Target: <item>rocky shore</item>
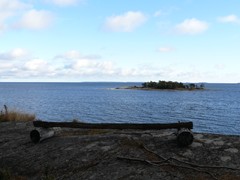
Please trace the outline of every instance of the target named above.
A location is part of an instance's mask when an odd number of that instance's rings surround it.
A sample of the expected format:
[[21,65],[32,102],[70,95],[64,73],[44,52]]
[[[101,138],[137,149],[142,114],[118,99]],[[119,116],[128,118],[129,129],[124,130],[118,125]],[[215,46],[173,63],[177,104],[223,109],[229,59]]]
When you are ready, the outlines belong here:
[[0,124],[0,179],[48,179],[115,179],[197,179],[201,180],[210,179],[222,179],[227,180],[236,179],[240,179],[240,136],[232,136],[194,133],[194,141],[190,146],[182,148],[177,146],[174,130],[147,130],[143,131],[137,130],[110,130],[55,128],[55,136],[35,145],[30,139],[29,134],[34,128],[31,122],[26,123],[6,122]]

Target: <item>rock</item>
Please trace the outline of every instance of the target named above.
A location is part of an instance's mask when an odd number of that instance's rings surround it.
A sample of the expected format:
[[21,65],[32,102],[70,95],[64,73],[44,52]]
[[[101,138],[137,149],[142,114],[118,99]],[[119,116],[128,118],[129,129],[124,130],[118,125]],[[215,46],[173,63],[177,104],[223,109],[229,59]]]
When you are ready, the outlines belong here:
[[225,162],[228,161],[230,161],[232,158],[229,156],[224,156],[220,157],[221,160]]
[[223,150],[231,153],[238,153],[240,151],[238,149],[234,148],[231,148]]
[[193,153],[191,150],[187,150],[186,152],[182,154],[182,155],[186,157],[190,157],[194,154]]
[[202,143],[194,142],[193,142],[191,146],[191,147],[195,148],[203,146]]
[[108,151],[113,147],[109,146],[104,146],[100,148],[102,149],[100,150],[107,151]]
[[98,146],[98,142],[94,142],[92,143],[91,143],[86,146],[85,145],[85,149],[92,149],[94,147]]
[[[176,138],[172,130],[155,130],[151,131],[131,130],[107,130],[107,131],[75,129],[67,128],[56,129],[58,135],[37,144],[32,143],[29,137],[29,132],[35,128],[31,124],[19,123],[0,123],[0,172],[8,171],[12,179],[32,179],[36,180],[41,179],[68,179],[72,180],[79,179],[157,179],[164,179],[168,180],[177,179],[211,179],[210,174],[195,171],[187,168],[177,167],[173,167],[170,165],[165,165],[157,166],[146,162],[161,162],[165,159],[173,157],[180,160],[199,165],[222,166],[226,166],[230,165],[234,168],[240,167],[240,153],[238,150],[240,146],[239,136],[231,136],[207,134],[196,133],[195,139],[191,146],[187,147],[177,147]],[[234,171],[227,169],[204,168],[204,170],[213,174],[219,179],[223,179],[226,174],[233,179],[240,179],[240,171]],[[134,158],[143,160],[144,161],[121,160],[116,157]],[[172,160],[167,162],[168,164],[172,162],[182,166],[188,166],[190,165]],[[234,146],[227,146],[228,143],[234,144]],[[199,169],[197,166],[193,168]]]
[[214,140],[210,139],[209,139],[205,140],[206,145],[207,144],[209,144],[213,143]]
[[203,136],[204,138],[203,134],[197,134],[193,137],[198,140],[202,140]]
[[213,141],[213,144],[219,146],[220,146],[224,145],[224,141],[219,140],[217,141]]

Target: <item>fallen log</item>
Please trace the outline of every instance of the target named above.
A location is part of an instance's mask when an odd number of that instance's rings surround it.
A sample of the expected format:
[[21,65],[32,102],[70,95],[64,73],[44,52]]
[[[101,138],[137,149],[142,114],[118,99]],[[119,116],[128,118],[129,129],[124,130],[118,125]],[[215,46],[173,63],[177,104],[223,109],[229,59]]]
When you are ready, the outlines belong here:
[[184,122],[160,124],[159,123],[145,124],[147,123],[142,124],[124,123],[93,123],[71,122],[53,122],[37,121],[33,121],[33,125],[38,128],[42,129],[46,129],[42,132],[42,131],[33,130],[30,134],[30,137],[32,141],[32,142],[36,143],[45,139],[53,136],[55,132],[46,132],[47,128],[59,127],[70,128],[94,129],[120,129],[118,130],[127,129],[149,130],[173,129],[177,129],[179,131],[176,133],[177,137],[177,144],[182,147],[192,144],[193,140],[193,135],[191,131],[189,130],[193,128],[193,123],[191,122]]
[[192,144],[194,138],[192,132],[188,129],[185,128],[178,130],[177,135],[177,143],[180,147],[184,147]]
[[151,130],[170,129],[180,129],[184,128],[187,129],[191,129],[193,128],[193,124],[192,122],[188,122],[168,123],[164,124],[160,123],[155,123],[149,124],[143,123],[145,124],[129,123],[89,123],[69,122],[53,122],[37,121],[33,121],[33,125],[36,127],[41,127],[45,128],[58,127],[72,128],[95,129],[121,129],[119,130],[126,129],[132,129],[147,130]]
[[36,143],[41,142],[54,136],[55,132],[53,130],[40,128],[41,129],[37,130],[35,129],[30,132],[30,138],[33,143]]

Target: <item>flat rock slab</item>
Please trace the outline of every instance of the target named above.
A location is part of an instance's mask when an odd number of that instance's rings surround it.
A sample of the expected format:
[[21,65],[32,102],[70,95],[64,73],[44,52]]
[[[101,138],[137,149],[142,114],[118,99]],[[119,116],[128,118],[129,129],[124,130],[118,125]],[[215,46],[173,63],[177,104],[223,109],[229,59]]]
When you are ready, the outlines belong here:
[[[194,133],[195,139],[191,146],[183,148],[177,146],[174,130],[152,130],[154,131],[124,130],[72,129],[68,128],[56,128],[54,137],[37,144],[32,143],[29,136],[30,131],[34,129],[31,123],[17,123],[5,122],[0,124],[0,180],[3,177],[11,179],[88,179],[173,179],[240,179],[240,170],[234,170],[228,168],[240,169],[240,136],[233,136],[206,134]],[[172,158],[168,160],[165,159]]]

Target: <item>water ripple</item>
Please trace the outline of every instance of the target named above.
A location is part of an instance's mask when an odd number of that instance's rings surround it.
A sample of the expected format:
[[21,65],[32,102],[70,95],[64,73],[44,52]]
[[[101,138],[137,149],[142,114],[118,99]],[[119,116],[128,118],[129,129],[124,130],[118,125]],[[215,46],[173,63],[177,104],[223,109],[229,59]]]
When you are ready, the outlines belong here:
[[125,83],[0,83],[0,106],[6,104],[11,107],[35,113],[39,119],[51,121],[68,121],[77,119],[88,122],[113,122],[120,123],[124,122],[141,123],[162,123],[184,121],[193,121],[194,125],[194,131],[205,132],[231,134],[240,134],[239,130],[240,128],[239,122],[240,118],[240,85],[232,84],[206,84],[207,91],[148,91],[126,90],[112,90],[112,88],[131,85],[139,85],[139,83],[133,83],[129,84]]

